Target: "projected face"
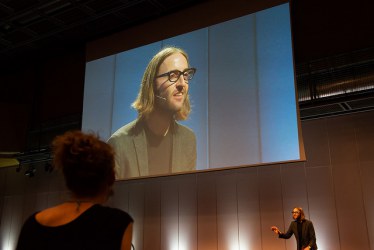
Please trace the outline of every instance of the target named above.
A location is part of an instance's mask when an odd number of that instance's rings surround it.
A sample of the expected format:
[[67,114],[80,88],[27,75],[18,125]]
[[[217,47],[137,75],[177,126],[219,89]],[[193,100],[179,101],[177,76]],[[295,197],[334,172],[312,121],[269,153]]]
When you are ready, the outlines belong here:
[[188,81],[190,74],[188,70],[188,63],[186,59],[183,55],[179,53],[175,53],[165,59],[159,68],[155,82],[157,94],[160,98],[157,98],[156,107],[169,111],[172,113],[174,113],[182,109],[185,100],[187,95],[189,86]]
[[[173,138],[173,150],[164,152],[179,153],[178,157],[163,156],[171,160],[171,170],[162,173],[172,173],[235,167],[245,167],[253,165],[301,160],[305,160],[303,145],[298,143],[302,135],[299,129],[292,51],[289,4],[283,4],[278,6],[189,32],[89,62],[86,66],[84,109],[82,124],[82,130],[100,131],[102,138],[125,137],[129,140],[110,141],[123,147],[119,151],[128,150],[122,154],[119,178],[123,179],[150,175],[148,164],[145,139],[134,138],[141,135],[140,130],[131,130],[139,119],[146,122],[147,128],[155,127],[156,134],[165,134],[171,121],[185,127],[190,135]],[[181,145],[180,151],[174,148],[174,144]],[[186,153],[186,145],[190,145],[190,153]],[[198,74],[194,75],[195,71],[191,66],[198,68]],[[143,141],[143,147],[133,146]]]

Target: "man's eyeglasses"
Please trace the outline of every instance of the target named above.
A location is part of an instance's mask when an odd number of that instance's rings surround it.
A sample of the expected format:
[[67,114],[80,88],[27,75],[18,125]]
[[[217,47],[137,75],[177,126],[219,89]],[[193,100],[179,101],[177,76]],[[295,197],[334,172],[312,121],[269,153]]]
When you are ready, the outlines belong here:
[[183,75],[184,81],[188,82],[188,81],[192,79],[196,71],[196,68],[187,68],[189,69],[185,69],[183,72],[178,70],[173,70],[163,74],[156,76],[156,78],[167,76],[168,76],[168,80],[171,82],[177,82],[181,75]]

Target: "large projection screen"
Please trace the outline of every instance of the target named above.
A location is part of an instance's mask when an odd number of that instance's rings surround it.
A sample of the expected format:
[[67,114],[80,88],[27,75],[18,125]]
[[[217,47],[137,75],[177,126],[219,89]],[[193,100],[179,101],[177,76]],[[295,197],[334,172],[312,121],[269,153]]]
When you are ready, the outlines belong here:
[[292,47],[289,4],[287,3],[264,10],[174,37],[95,60],[87,62],[86,66],[82,129],[98,133],[102,138],[107,139],[119,128],[137,118],[137,112],[129,106],[137,96],[143,73],[150,59],[162,48],[169,45],[181,47],[188,53],[191,66],[197,68],[197,72],[189,84],[189,93],[192,106],[192,111],[188,120],[180,122],[193,130],[196,136],[197,155],[196,170],[198,171],[303,160],[303,150],[299,130]]

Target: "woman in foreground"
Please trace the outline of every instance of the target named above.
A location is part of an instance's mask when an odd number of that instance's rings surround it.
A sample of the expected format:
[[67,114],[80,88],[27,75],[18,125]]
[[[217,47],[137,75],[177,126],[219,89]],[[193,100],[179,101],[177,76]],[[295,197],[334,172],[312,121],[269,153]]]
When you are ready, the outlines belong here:
[[37,212],[28,218],[22,228],[18,241],[17,250],[32,249],[42,250],[47,249],[92,250],[96,249],[117,250],[130,250],[131,246],[133,218],[124,211],[114,208],[107,207],[102,205],[112,193],[112,188],[115,179],[114,162],[114,152],[110,145],[102,141],[96,136],[78,131],[74,131],[55,138],[52,144],[54,155],[54,167],[63,171],[66,186],[71,192],[71,199],[53,207]]

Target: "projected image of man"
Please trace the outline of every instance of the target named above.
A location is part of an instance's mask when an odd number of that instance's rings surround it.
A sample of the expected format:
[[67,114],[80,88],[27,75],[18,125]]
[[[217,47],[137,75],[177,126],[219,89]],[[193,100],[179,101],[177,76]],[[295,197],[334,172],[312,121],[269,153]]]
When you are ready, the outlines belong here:
[[189,128],[177,122],[178,121],[187,119],[191,110],[190,102],[188,93],[189,87],[189,82],[194,75],[196,69],[189,66],[188,55],[184,50],[174,47],[166,47],[156,54],[149,63],[143,75],[142,81],[138,95],[132,106],[138,113],[138,118],[117,130],[110,138],[108,142],[116,149],[116,159],[117,177],[118,179],[142,176],[162,175],[171,173],[184,172],[195,170],[196,164],[196,138],[194,132]]

